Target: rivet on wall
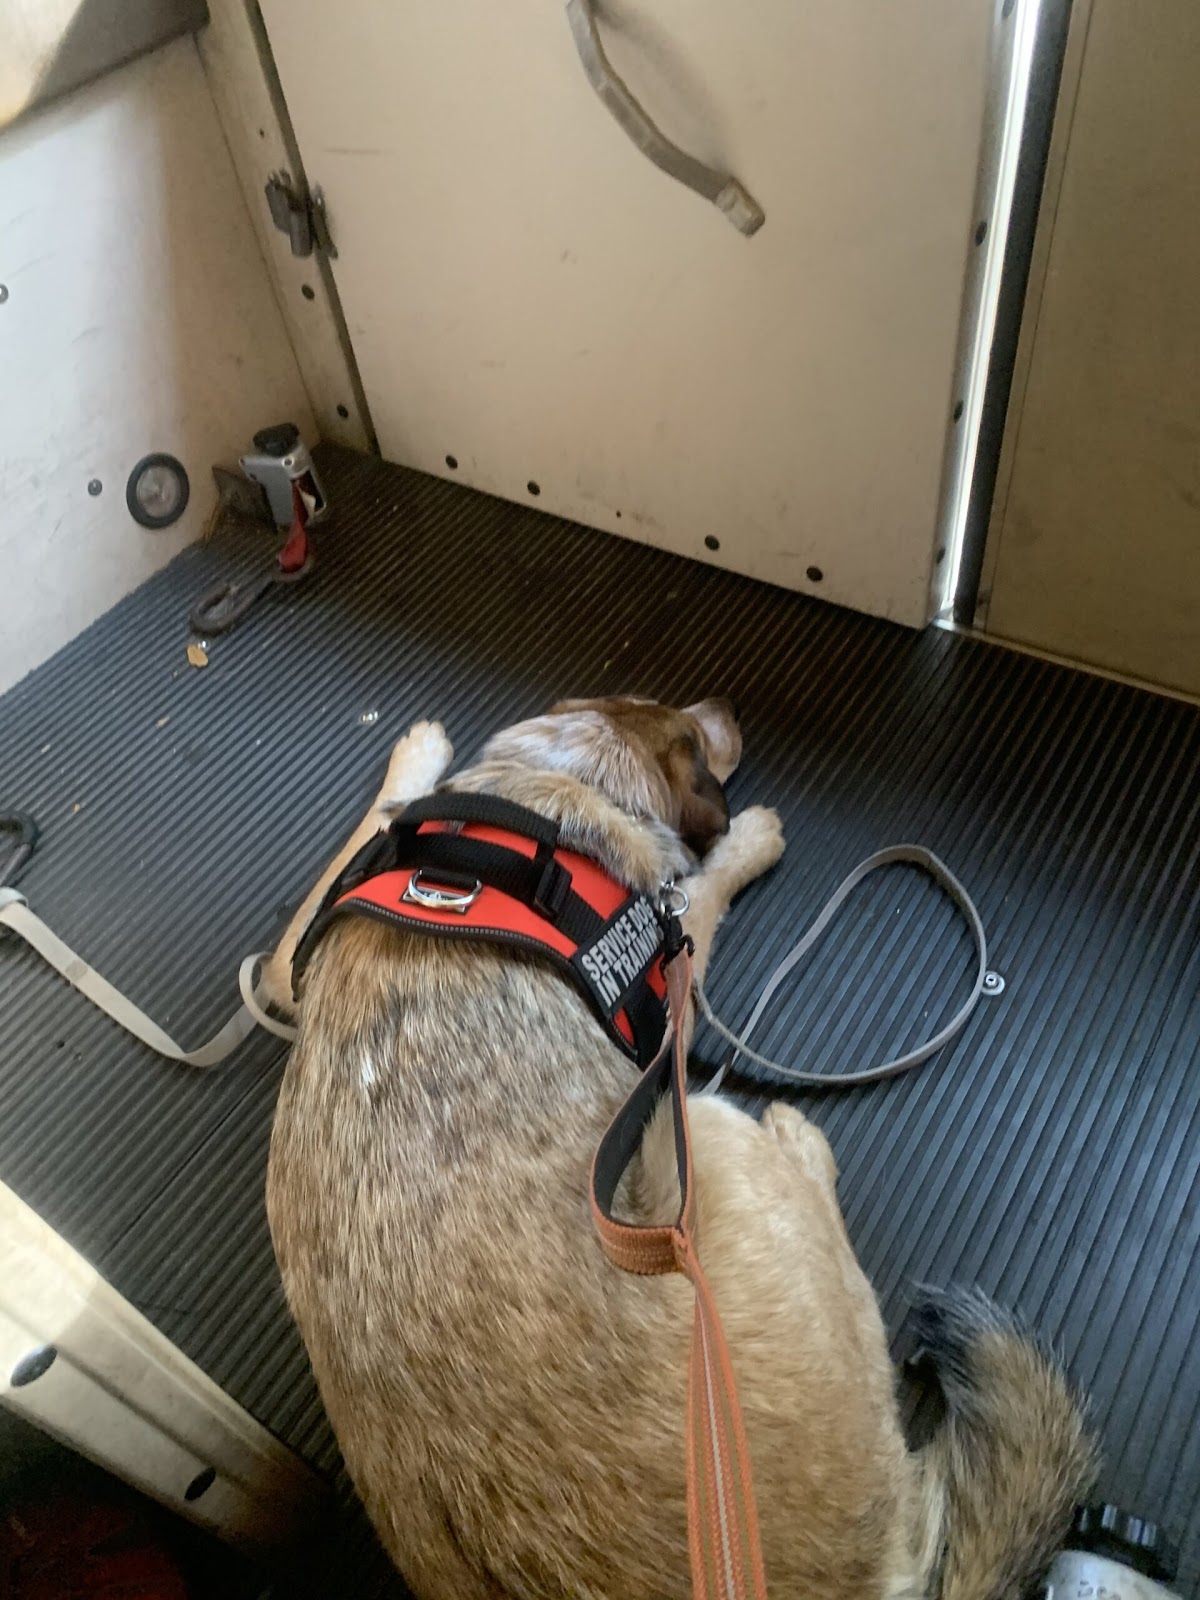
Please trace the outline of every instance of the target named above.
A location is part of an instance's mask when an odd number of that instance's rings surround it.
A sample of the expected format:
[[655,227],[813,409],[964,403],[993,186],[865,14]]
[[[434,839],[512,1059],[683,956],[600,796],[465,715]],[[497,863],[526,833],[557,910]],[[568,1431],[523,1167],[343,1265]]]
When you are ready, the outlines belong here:
[[209,1467],[198,1473],[188,1485],[184,1492],[185,1501],[192,1502],[200,1498],[215,1482],[217,1474],[215,1468]]
[[35,1348],[17,1361],[10,1375],[9,1382],[11,1387],[16,1388],[27,1386],[43,1376],[55,1361],[58,1353],[56,1347],[48,1344]]

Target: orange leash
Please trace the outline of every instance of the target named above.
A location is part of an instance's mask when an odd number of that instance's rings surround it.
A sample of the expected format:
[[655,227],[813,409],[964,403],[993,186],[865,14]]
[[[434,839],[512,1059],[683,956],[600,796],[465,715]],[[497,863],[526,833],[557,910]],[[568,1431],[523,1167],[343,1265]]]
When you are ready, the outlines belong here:
[[[606,1255],[622,1270],[651,1276],[679,1271],[689,1279],[695,1292],[695,1315],[691,1340],[686,1429],[686,1470],[690,1558],[694,1600],[766,1600],[766,1586],[749,1455],[731,1360],[714,1299],[697,1254],[694,1233],[694,1188],[686,1100],[686,1058],[684,1023],[691,995],[692,969],[690,944],[686,941],[665,962],[670,1023],[663,1046],[606,1132],[593,1163],[591,1199],[594,1222]],[[642,1227],[618,1222],[611,1213],[616,1189],[663,1094],[671,1094],[682,1209],[673,1225]]]

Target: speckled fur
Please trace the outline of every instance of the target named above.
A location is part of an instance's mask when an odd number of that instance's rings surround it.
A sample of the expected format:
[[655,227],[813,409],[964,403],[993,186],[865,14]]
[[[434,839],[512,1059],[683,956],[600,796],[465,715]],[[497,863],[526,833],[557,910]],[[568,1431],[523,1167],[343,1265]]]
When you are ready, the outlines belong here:
[[[687,1600],[688,1572],[682,1440],[692,1292],[681,1278],[631,1278],[606,1263],[589,1222],[588,1173],[597,1142],[632,1082],[629,1068],[572,989],[535,959],[416,938],[363,919],[335,924],[312,963],[276,1117],[268,1182],[269,1217],[284,1283],[349,1470],[384,1543],[421,1600]],[[1047,1368],[1014,1333],[986,1326],[977,1360],[961,1354],[951,1413],[982,1387],[1022,1441],[1021,1462],[983,1472],[996,1430],[988,1423],[962,1448],[944,1431],[921,1459],[905,1451],[879,1308],[845,1236],[829,1144],[798,1112],[776,1104],[758,1124],[724,1100],[692,1101],[699,1243],[732,1349],[753,1461],[772,1600],[874,1600],[926,1593],[943,1567],[956,1579],[947,1600],[1005,1594],[1025,1537],[996,1484],[1021,1478],[1020,1516],[1053,1479],[1054,1508],[1040,1512],[1035,1555],[1079,1471],[1079,1413]],[[574,703],[497,736],[452,787],[498,792],[560,819],[565,838],[643,889],[686,871],[700,966],[730,897],[776,861],[784,845],[776,814],[756,807],[729,821],[716,785],[737,765],[741,742],[728,705],[709,701],[684,713],[623,701]],[[398,747],[372,819],[437,785],[452,757],[441,729],[423,723]],[[634,1219],[668,1220],[678,1202],[668,1124],[653,1123],[626,1194]],[[304,912],[277,955],[283,972]]]

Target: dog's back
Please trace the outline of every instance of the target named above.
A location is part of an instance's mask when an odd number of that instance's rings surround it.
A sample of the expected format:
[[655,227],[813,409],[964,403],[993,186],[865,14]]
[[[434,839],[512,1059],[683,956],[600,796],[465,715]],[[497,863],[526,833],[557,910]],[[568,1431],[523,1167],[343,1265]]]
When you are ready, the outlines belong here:
[[[300,1036],[281,1093],[271,1154],[268,1207],[286,1288],[351,1475],[392,1555],[422,1597],[489,1595],[689,1596],[683,1437],[691,1291],[683,1279],[634,1279],[608,1266],[592,1233],[586,1184],[594,1148],[633,1076],[562,980],[530,961],[441,945],[363,921],[334,930],[313,967]],[[763,1130],[736,1110],[710,1101],[694,1120],[698,1159],[701,1240],[734,1355],[758,1485],[767,1565],[778,1592],[831,1600],[885,1593],[903,1570],[909,1486],[879,1316],[824,1189],[827,1173],[807,1174],[783,1148],[740,1149]],[[634,1213],[673,1204],[665,1127],[652,1132]],[[790,1193],[785,1207],[771,1193],[771,1160]],[[762,1219],[772,1214],[789,1239],[762,1237]]]
[[[385,1543],[422,1600],[686,1600],[690,1593],[683,1446],[691,1290],[681,1278],[632,1278],[607,1264],[592,1231],[587,1189],[592,1156],[633,1075],[575,991],[547,967],[511,951],[447,944],[358,919],[335,923],[314,957],[278,1109],[268,1176],[269,1219],[288,1294],[349,1470]],[[828,1142],[798,1111],[776,1102],[759,1122],[711,1096],[691,1101],[698,1247],[728,1338],[753,1467],[772,1600],[877,1600],[942,1594],[943,1600],[1010,1600],[1036,1575],[1086,1486],[1092,1458],[1078,1408],[1054,1366],[977,1297],[943,1299],[927,1315],[928,1346],[944,1372],[948,1422],[920,1458],[904,1449],[880,1310],[845,1235]],[[709,701],[683,711],[626,700],[564,704],[489,741],[482,763],[452,781],[555,817],[568,847],[597,859],[620,884],[647,894],[704,858],[687,883],[698,972],[730,898],[777,860],[784,843],[776,815],[755,807],[730,820],[721,787],[742,746],[729,702]],[[660,1113],[647,1131],[625,1195],[631,1221],[671,1221],[679,1208],[670,1117]],[[374,823],[438,782],[451,755],[442,730],[419,724],[395,750]]]

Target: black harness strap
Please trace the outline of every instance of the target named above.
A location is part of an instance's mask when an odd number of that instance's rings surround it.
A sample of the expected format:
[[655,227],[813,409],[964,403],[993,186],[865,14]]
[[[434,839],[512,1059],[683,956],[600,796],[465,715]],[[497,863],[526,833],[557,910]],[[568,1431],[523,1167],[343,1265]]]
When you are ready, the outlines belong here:
[[[483,940],[525,950],[550,960],[590,1003],[611,1038],[644,1067],[664,1036],[665,1004],[648,980],[661,952],[662,935],[654,905],[643,895],[631,894],[607,917],[574,889],[571,869],[554,854],[560,847],[558,825],[525,808],[494,796],[452,792],[424,797],[410,805],[357,853],[333,884],[296,947],[292,970],[294,995],[310,958],[333,920],[346,913],[363,915],[436,938]],[[524,906],[575,949],[567,955],[534,937],[534,929],[436,921],[405,915],[403,903],[390,904],[391,888],[381,897],[354,897],[370,880],[413,868],[434,886],[469,891],[483,885]],[[430,824],[491,827],[535,844],[533,856],[500,843],[468,836],[457,829],[422,828]],[[621,1017],[633,1036],[632,1045],[617,1022]]]
[[[331,887],[297,948],[292,971],[295,985],[322,930],[322,919],[336,901],[377,875],[410,867],[441,871],[453,883],[457,878],[478,879],[532,908],[580,945],[591,942],[603,928],[604,920],[586,901],[572,891],[570,874],[554,856],[559,830],[537,814],[491,796],[450,794],[417,801],[357,853]],[[460,822],[495,827],[533,839],[539,848],[534,856],[456,833],[418,832],[428,822]]]
[[448,791],[423,797],[408,804],[398,820],[419,824],[431,821],[456,821],[500,828],[529,838],[539,845],[546,855],[551,855],[561,842],[558,824],[521,805],[490,794]]
[[[686,1081],[676,1058],[677,1037],[686,1023],[683,1016],[670,1016],[670,1027],[654,1056],[644,1066],[642,1076],[607,1129],[594,1157],[592,1177],[592,1201],[594,1210],[608,1223],[615,1223],[614,1208],[617,1191],[626,1171],[642,1145],[644,1135],[664,1095],[671,1094],[675,1151],[681,1194],[681,1215],[688,1210],[690,1169],[687,1151],[687,1131],[685,1105]],[[686,951],[690,983],[690,960],[695,947],[674,915],[668,915],[664,927],[664,960],[668,965]]]

